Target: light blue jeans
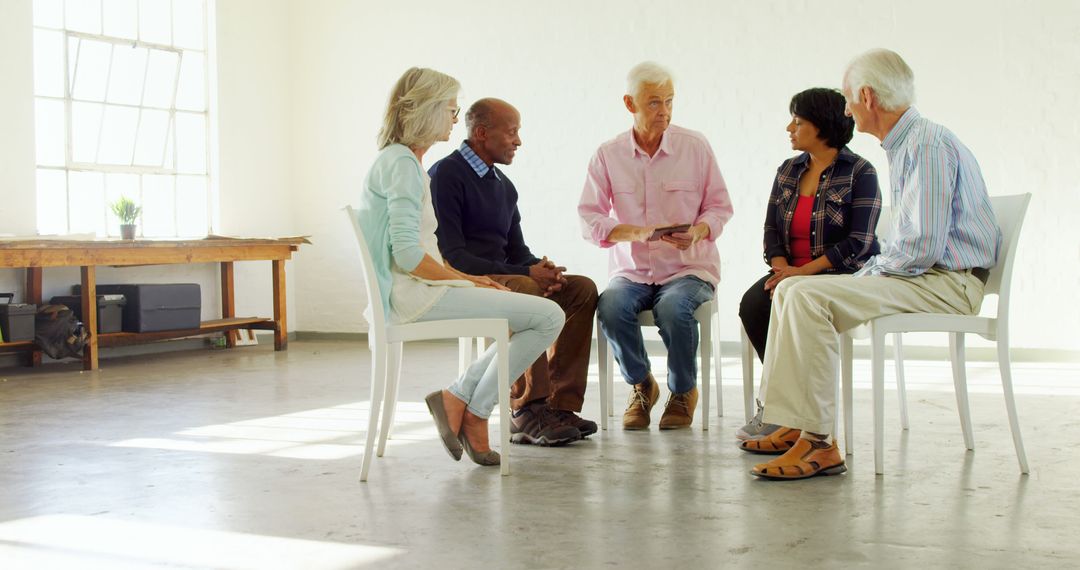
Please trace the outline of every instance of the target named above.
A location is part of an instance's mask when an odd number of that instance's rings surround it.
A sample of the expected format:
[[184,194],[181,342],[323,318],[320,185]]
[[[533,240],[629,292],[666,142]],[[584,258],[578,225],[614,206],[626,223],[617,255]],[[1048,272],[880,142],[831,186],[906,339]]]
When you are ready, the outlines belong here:
[[[479,288],[450,288],[435,305],[417,320],[422,321],[467,318],[506,318],[512,335],[509,342],[509,381],[512,382],[522,375],[557,338],[564,324],[565,313],[558,304],[548,299],[530,295]],[[497,346],[493,344],[466,370],[463,376],[446,389],[466,403],[469,410],[478,417],[486,419],[490,416],[498,398],[498,375],[496,355]]]
[[651,369],[650,363],[637,317],[638,312],[651,309],[662,339],[668,351],[668,387],[672,393],[685,393],[696,387],[697,365],[695,357],[699,341],[698,324],[693,314],[701,304],[713,299],[714,289],[712,285],[694,276],[685,276],[661,285],[636,283],[622,277],[613,278],[599,299],[597,312],[601,329],[608,340],[625,380],[632,385],[642,382]]

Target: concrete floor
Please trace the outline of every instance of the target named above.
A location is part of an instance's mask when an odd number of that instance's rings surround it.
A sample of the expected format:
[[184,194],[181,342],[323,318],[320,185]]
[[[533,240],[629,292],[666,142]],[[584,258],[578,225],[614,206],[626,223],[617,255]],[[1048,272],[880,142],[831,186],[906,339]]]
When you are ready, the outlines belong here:
[[[758,459],[733,446],[733,430],[742,424],[738,359],[724,360],[726,417],[710,419],[710,430],[626,432],[616,429],[560,449],[513,446],[513,476],[501,479],[497,469],[452,462],[439,445],[421,397],[446,382],[456,366],[454,345],[416,343],[407,348],[402,398],[393,439],[385,457],[375,459],[368,484],[357,483],[369,395],[367,349],[361,342],[299,341],[281,354],[264,345],[228,351],[208,350],[103,360],[100,372],[79,372],[77,364],[0,371],[0,568],[139,568],[149,566],[235,568],[484,568],[927,567],[1080,567],[1080,519],[1079,364],[1016,364],[1020,414],[1032,470],[1028,477],[1018,473],[993,363],[970,363],[977,452],[964,451],[947,362],[908,362],[911,431],[899,430],[894,392],[887,393],[886,475],[873,475],[869,391],[865,382],[856,386],[856,450],[846,475],[794,483],[759,482],[746,473]],[[584,415],[598,415],[594,374]],[[868,379],[866,362],[856,362],[857,379]],[[618,385],[620,409],[626,390]]]

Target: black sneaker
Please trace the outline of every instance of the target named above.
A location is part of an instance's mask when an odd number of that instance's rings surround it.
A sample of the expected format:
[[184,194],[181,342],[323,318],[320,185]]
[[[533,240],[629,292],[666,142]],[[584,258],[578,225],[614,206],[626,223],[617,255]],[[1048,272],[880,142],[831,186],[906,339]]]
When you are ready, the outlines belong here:
[[511,415],[511,443],[520,444],[530,444],[544,446],[558,446],[567,444],[581,438],[581,433],[577,428],[562,422],[554,412],[548,408],[546,404],[540,403],[525,406]]
[[581,435],[581,438],[585,438],[596,433],[599,428],[595,422],[582,418],[572,411],[564,410],[553,410],[553,413],[565,424],[570,425],[578,429]]

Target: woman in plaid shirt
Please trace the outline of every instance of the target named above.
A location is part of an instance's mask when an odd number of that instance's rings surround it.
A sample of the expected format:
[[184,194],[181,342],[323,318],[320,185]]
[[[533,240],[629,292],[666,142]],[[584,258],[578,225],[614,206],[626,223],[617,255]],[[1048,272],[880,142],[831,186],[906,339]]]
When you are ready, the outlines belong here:
[[[739,313],[745,330],[759,357],[763,359],[770,317],[772,290],[786,277],[824,273],[855,273],[869,257],[880,252],[875,230],[881,207],[881,197],[875,170],[869,162],[846,147],[853,135],[854,121],[846,115],[844,96],[836,89],[814,88],[797,93],[788,105],[792,118],[787,128],[793,149],[802,153],[785,161],[779,168],[773,184],[764,225],[764,259],[771,270],[747,290],[742,299]],[[761,423],[762,409],[759,401],[757,413],[752,421],[736,432],[742,449],[767,453],[784,450],[769,450],[767,437],[777,431],[778,426]],[[759,393],[765,393],[764,380]]]

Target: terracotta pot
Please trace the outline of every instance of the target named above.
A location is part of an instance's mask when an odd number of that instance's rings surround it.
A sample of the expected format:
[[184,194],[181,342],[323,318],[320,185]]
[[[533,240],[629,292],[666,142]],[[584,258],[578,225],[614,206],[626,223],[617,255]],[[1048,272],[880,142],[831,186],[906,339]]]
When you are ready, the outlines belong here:
[[135,239],[136,229],[136,224],[120,224],[121,235],[122,239],[129,240]]

